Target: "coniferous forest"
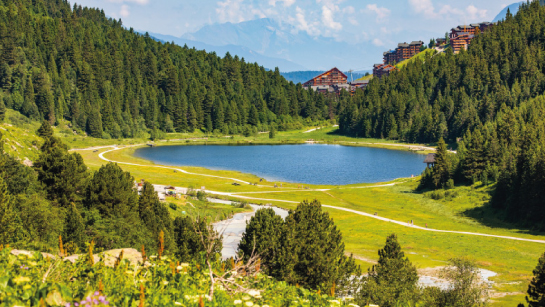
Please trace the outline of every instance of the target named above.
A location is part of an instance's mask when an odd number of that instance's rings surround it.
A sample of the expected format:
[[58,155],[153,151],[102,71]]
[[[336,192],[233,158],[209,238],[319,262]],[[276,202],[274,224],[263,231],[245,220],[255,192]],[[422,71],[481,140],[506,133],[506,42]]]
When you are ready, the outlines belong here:
[[544,219],[545,215],[543,180],[545,158],[542,145],[545,140],[543,130],[545,75],[545,9],[537,0],[523,5],[516,16],[508,14],[505,20],[475,38],[467,52],[463,51],[455,56],[449,47],[445,53],[429,57],[424,62],[416,61],[407,65],[402,69],[381,80],[373,80],[365,91],[340,101],[342,111],[339,118],[340,129],[345,133],[358,136],[397,139],[412,142],[436,142],[444,139],[449,143],[457,145],[457,155],[447,155],[447,147],[444,142],[440,142],[438,156],[442,160],[434,168],[424,170],[421,188],[452,188],[456,184],[497,182],[497,188],[491,202],[493,210],[501,219],[522,223],[533,229],[545,229]]
[[303,117],[311,120],[332,119],[335,113],[333,102],[284,80],[277,70],[268,71],[256,64],[245,63],[243,59],[226,54],[222,59],[216,54],[156,41],[147,35],[141,35],[123,27],[121,20],[108,19],[102,10],[70,5],[67,1],[44,1],[9,0],[0,2],[0,40],[2,44],[2,63],[0,69],[0,85],[4,105],[36,120],[48,120],[52,125],[62,119],[70,121],[74,129],[98,138],[127,138],[144,136],[151,131],[152,137],[161,132],[185,132],[201,129],[207,132],[217,131],[224,134],[241,133],[249,129],[267,131],[270,124],[281,130],[300,128]]

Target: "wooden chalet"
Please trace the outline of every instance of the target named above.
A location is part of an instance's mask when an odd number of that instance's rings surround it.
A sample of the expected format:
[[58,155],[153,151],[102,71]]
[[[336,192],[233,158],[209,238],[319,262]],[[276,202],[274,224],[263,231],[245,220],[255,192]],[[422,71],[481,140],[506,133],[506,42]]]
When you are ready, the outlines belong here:
[[396,62],[397,62],[397,54],[396,50],[390,50],[388,51],[383,53],[383,60],[384,64],[392,64]]
[[303,84],[304,87],[320,86],[327,85],[327,86],[347,83],[347,77],[345,74],[335,67],[335,68],[323,73],[308,81]]
[[381,79],[384,76],[388,76],[392,71],[397,70],[394,66],[387,64],[375,64],[373,68],[373,73],[374,77]]

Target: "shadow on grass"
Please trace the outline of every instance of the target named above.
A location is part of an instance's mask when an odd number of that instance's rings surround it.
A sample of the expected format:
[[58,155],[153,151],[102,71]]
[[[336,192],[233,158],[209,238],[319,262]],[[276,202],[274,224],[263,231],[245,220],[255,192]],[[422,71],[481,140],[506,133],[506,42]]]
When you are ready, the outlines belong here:
[[[473,220],[484,226],[491,228],[511,230],[516,233],[539,236],[545,236],[545,231],[543,231],[532,229],[532,224],[522,222],[512,222],[507,220],[506,214],[499,209],[492,206],[489,200],[482,205],[467,209],[458,213],[462,216]],[[427,193],[435,191],[427,188],[425,189],[411,189],[400,191],[401,193],[417,195],[433,200]],[[486,187],[482,185],[475,188],[485,188],[483,192],[488,195],[487,199],[491,199],[495,191],[495,186],[490,186]],[[449,191],[455,192],[459,192],[458,188],[469,187],[465,185],[457,185],[455,189],[449,190],[436,190],[446,193]],[[456,202],[457,194],[454,197],[450,198],[448,196],[440,199],[434,199],[437,201],[451,201]]]

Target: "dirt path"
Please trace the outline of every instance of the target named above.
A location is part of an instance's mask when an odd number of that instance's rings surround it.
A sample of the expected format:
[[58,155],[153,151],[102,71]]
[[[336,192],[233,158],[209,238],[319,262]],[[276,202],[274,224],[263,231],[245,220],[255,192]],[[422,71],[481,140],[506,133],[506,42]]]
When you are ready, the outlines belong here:
[[[545,240],[528,239],[516,237],[495,235],[480,233],[434,229],[410,224],[409,223],[395,220],[364,212],[346,208],[322,204],[322,207],[343,211],[380,220],[386,222],[393,223],[402,226],[424,231],[443,233],[461,234],[466,235],[488,237],[498,238],[512,240],[545,244]],[[122,149],[115,146],[108,146],[113,148],[113,149],[100,153],[99,158],[106,161],[121,164],[146,167],[152,167],[175,170],[187,174],[211,177],[236,181],[247,184],[249,183],[239,179],[205,174],[191,173],[179,168],[156,165],[144,165],[132,163],[113,161],[108,159],[103,156],[106,153]],[[241,195],[243,193],[247,194],[252,192],[246,192],[236,193],[205,190],[207,193],[231,197],[252,200],[271,202],[281,202],[286,203],[297,204],[300,202],[286,200],[274,199],[258,198]],[[312,190],[291,190],[285,192],[295,192],[299,191],[304,192]],[[371,186],[367,186],[368,188],[372,187],[389,186],[394,184],[387,184],[389,185]],[[267,192],[258,192],[261,193],[269,193]],[[315,190],[318,191],[325,191],[323,190]]]

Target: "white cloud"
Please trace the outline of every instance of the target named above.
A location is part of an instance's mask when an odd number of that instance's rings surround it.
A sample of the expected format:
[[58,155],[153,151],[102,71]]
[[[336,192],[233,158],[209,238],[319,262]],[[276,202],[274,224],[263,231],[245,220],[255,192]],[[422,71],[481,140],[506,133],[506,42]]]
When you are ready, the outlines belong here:
[[433,4],[431,0],[409,0],[409,4],[412,6],[413,10],[417,13],[422,13],[429,17],[435,17],[436,15],[435,10]]
[[260,10],[255,8],[251,5],[243,4],[244,0],[226,0],[217,2],[217,6],[216,11],[218,18],[220,22],[230,22],[237,23],[245,21],[250,20],[256,17],[260,18],[264,18],[267,16]]
[[469,5],[466,9],[466,11],[468,14],[470,19],[474,20],[479,18],[482,19],[487,17],[487,10],[485,9],[479,9],[473,5]]
[[376,22],[381,22],[385,20],[390,15],[391,11],[388,9],[384,7],[378,7],[377,4],[370,4],[368,5],[367,6],[367,10],[368,10],[375,13],[377,16],[376,20],[378,21]]
[[129,6],[127,5],[123,5],[122,4],[121,9],[119,13],[120,16],[125,18],[130,16]]
[[384,46],[384,42],[381,40],[377,38],[373,39],[372,43],[376,46]]
[[338,6],[334,6],[332,7],[327,5],[323,5],[325,6],[322,6],[322,21],[325,26],[333,30],[339,31],[343,27],[341,23],[335,21],[333,15],[334,15],[334,11],[338,10]]
[[282,2],[284,7],[289,7],[293,5],[296,1],[297,0],[269,0],[269,5],[274,6],[276,6],[277,1],[278,2]]

